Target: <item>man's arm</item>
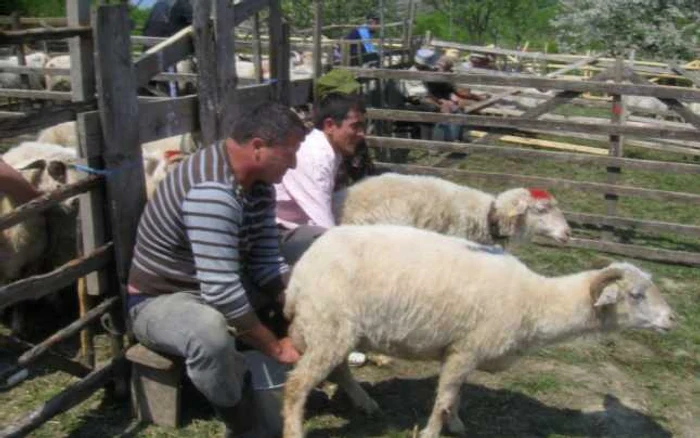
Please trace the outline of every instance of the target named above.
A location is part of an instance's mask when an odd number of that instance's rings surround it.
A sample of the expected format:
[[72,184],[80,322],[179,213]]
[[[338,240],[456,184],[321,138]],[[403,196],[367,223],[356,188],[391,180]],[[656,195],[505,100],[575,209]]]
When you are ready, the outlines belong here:
[[24,178],[21,173],[5,162],[0,159],[0,192],[3,192],[7,194],[18,204],[23,204],[41,195],[41,192],[31,185],[31,183]]
[[300,357],[288,340],[278,340],[272,332],[260,323],[249,301],[240,277],[241,266],[240,253],[238,249],[238,232],[243,211],[229,188],[219,183],[205,183],[191,189],[183,203],[183,217],[194,260],[203,300],[223,314],[229,324],[235,328],[242,340],[279,361],[292,364]]

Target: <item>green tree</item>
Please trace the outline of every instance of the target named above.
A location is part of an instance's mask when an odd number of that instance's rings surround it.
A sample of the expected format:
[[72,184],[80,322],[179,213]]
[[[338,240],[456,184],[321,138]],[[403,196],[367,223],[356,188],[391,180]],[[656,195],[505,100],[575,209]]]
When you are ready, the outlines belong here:
[[561,45],[567,49],[574,50],[587,48],[604,50],[614,55],[621,55],[635,49],[641,56],[655,57],[666,59],[677,57],[690,57],[700,42],[700,5],[697,0],[561,0],[560,13],[552,22]]

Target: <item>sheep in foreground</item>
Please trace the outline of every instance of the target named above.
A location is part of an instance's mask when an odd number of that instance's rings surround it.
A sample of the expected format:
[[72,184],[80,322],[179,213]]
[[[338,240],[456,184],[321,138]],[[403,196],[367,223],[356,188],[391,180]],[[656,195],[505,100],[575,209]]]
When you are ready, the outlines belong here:
[[545,190],[519,188],[506,191],[496,196],[432,176],[404,175],[388,173],[379,176],[368,178],[334,195],[334,213],[338,223],[363,225],[372,224],[406,225],[430,230],[449,235],[466,238],[483,244],[512,243],[526,239],[533,235],[540,235],[551,238],[559,242],[566,242],[569,238],[571,230],[555,199]]
[[368,412],[377,410],[378,406],[353,379],[345,359],[355,349],[375,351],[409,359],[438,359],[443,363],[433,410],[421,437],[437,438],[445,422],[452,433],[463,433],[465,428],[458,416],[460,388],[471,371],[483,364],[507,358],[524,350],[594,332],[605,332],[625,328],[644,328],[664,332],[672,328],[675,317],[648,274],[628,263],[614,263],[603,269],[550,278],[534,273],[514,257],[497,248],[410,227],[387,225],[339,226],[328,231],[315,242],[295,266],[286,294],[285,315],[291,322],[289,332],[294,344],[304,354],[286,381],[284,400],[284,438],[302,437],[303,407],[309,392],[333,371],[338,382],[357,406]]

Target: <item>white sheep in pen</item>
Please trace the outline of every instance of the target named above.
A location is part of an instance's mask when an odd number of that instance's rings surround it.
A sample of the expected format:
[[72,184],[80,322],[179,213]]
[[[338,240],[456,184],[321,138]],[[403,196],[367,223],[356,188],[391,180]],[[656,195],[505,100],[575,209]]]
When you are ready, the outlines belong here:
[[[23,88],[22,80],[20,75],[16,73],[6,72],[0,72],[0,88],[8,88],[19,89]],[[43,68],[49,60],[49,56],[42,52],[35,52],[25,56],[25,65],[28,67],[34,67]],[[44,89],[44,78],[41,72],[33,72],[26,75],[30,78],[28,84],[30,89]],[[15,67],[19,65],[19,60],[16,55],[0,59],[0,66],[5,67]]]
[[541,235],[562,242],[568,241],[571,230],[554,198],[544,190],[519,188],[506,191],[496,196],[471,188],[453,183],[436,177],[387,173],[379,176],[368,178],[334,195],[334,213],[339,224],[384,224],[407,225],[465,238],[484,244],[513,243],[527,238],[531,235]]
[[463,433],[465,428],[458,415],[460,389],[469,373],[481,365],[496,362],[525,350],[593,332],[604,332],[625,328],[642,328],[665,332],[674,326],[675,315],[651,280],[650,275],[627,263],[613,263],[604,269],[548,278],[532,271],[514,257],[494,247],[484,246],[466,240],[409,227],[386,225],[340,226],[328,231],[315,242],[295,266],[286,292],[285,315],[291,322],[289,333],[294,344],[304,354],[286,381],[284,400],[284,438],[303,437],[303,407],[309,392],[334,371],[335,378],[356,406],[368,412],[376,411],[378,406],[351,376],[346,360],[348,353],[356,349],[375,351],[409,359],[438,359],[443,363],[433,410],[421,438],[436,438],[445,423],[452,433]]

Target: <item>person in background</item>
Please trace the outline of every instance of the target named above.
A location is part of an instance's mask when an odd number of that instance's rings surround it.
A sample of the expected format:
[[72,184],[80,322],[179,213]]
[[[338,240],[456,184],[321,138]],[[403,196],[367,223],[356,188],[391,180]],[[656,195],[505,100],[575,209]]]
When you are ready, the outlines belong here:
[[[156,37],[170,37],[184,28],[192,24],[193,20],[193,9],[190,0],[157,0],[153,6],[147,18],[142,31],[143,36]],[[170,97],[176,97],[178,93],[176,81],[168,81],[168,90]],[[176,72],[175,66],[171,66],[166,70],[172,73]]]
[[379,24],[379,18],[377,14],[372,12],[366,15],[366,23],[355,28],[344,38],[348,40],[360,40],[359,48],[360,52],[358,54],[358,44],[350,44],[350,63],[354,66],[379,67],[379,55],[375,46],[371,41],[374,36],[374,30]]
[[281,416],[273,422],[259,420],[265,405],[276,402],[265,397],[276,397],[267,390],[253,394],[252,377],[262,372],[250,367],[237,342],[243,342],[280,364],[293,364],[300,358],[289,337],[280,337],[261,322],[258,312],[273,303],[282,303],[289,275],[289,267],[280,254],[278,229],[275,222],[275,201],[273,184],[281,182],[284,173],[296,165],[296,154],[307,130],[298,116],[288,108],[278,103],[266,102],[240,114],[227,138],[198,151],[167,175],[145,207],[139,222],[133,260],[129,273],[127,307],[134,336],[145,346],[159,352],[184,357],[187,373],[194,385],[212,404],[217,415],[226,425],[225,438],[255,438],[281,435]]
[[[332,207],[332,200],[339,172],[344,159],[355,154],[357,146],[363,141],[365,133],[365,105],[361,98],[353,93],[334,92],[324,96],[314,117],[314,128],[305,138],[296,157],[297,166],[286,173],[281,182],[275,185],[277,205],[277,223],[280,229],[282,253],[288,263],[294,265],[310,245],[328,229],[336,225]],[[356,366],[364,364],[367,356],[358,352],[352,352],[348,358],[350,364]],[[337,89],[351,90],[354,86],[350,83]]]

